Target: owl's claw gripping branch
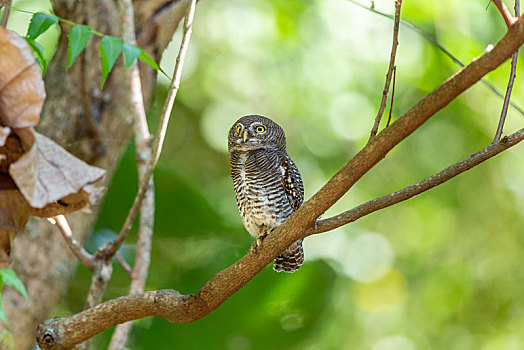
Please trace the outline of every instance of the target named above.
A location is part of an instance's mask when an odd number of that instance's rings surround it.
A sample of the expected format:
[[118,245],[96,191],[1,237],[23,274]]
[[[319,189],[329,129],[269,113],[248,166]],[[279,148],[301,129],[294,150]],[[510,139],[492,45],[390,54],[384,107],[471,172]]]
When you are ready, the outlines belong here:
[[259,238],[257,238],[254,243],[253,243],[251,247],[250,252],[253,257],[256,257],[260,250],[262,245],[262,240]]
[[252,246],[250,250],[251,255],[254,257],[256,257],[262,247],[262,243],[264,239],[265,238],[269,235],[269,231],[265,231],[261,233],[259,231],[259,236],[255,241]]

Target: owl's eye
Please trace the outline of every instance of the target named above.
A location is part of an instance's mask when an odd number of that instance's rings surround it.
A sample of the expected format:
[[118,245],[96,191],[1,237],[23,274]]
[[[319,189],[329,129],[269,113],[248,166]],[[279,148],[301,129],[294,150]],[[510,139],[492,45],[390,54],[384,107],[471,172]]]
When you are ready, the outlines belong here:
[[261,125],[260,125],[256,127],[256,131],[261,134],[265,132],[265,127]]
[[236,128],[236,133],[239,134],[241,130],[242,126],[241,128],[241,125],[238,125]]

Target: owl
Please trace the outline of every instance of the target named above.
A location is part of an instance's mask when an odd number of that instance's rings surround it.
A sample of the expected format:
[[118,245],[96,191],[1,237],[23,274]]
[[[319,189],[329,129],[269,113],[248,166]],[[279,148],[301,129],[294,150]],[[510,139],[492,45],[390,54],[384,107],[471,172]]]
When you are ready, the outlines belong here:
[[[258,115],[248,115],[237,120],[231,128],[228,135],[228,148],[230,155],[230,168],[233,181],[237,205],[244,225],[248,232],[257,239],[250,250],[254,256],[261,247],[262,240],[296,211],[302,205],[304,192],[302,180],[298,168],[286,152],[286,140],[284,130],[271,119]],[[293,273],[302,265],[304,259],[302,240],[298,240],[276,258],[273,265],[275,271]]]

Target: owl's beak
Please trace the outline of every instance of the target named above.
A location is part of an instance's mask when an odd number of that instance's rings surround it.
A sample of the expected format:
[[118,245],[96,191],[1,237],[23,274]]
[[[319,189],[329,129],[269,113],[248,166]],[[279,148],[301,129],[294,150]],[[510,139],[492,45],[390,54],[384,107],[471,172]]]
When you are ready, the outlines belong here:
[[247,141],[249,137],[247,128],[245,131],[244,129],[243,136],[243,141],[245,142]]

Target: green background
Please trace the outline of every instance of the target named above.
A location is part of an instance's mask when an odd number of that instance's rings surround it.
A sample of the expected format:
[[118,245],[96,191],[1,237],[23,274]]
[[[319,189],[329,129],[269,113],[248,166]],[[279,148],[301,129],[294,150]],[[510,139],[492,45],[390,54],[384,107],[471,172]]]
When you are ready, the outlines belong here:
[[[191,324],[171,324],[158,317],[138,321],[128,344],[131,349],[462,349],[524,349],[524,231],[524,146],[519,145],[437,188],[334,231],[304,240],[306,263],[293,275],[276,274],[268,267],[212,314]],[[245,114],[261,114],[275,119],[286,131],[289,153],[302,172],[307,200],[352,156],[365,145],[380,102],[391,46],[393,21],[343,0],[273,0],[269,1],[215,0],[198,3],[192,41],[163,154],[155,173],[156,199],[155,233],[147,289],[173,288],[188,295],[195,292],[217,273],[247,253],[252,240],[243,227],[237,211],[228,167],[227,132],[236,119]],[[493,139],[503,101],[479,83],[460,96],[396,148],[349,191],[324,217],[402,188],[431,175],[488,145]],[[434,36],[465,64],[482,54],[488,45],[498,42],[507,30],[493,3],[486,9],[487,1],[404,1],[401,17]],[[407,26],[400,26],[395,95],[393,121],[460,68],[435,46]],[[131,144],[109,189],[96,228],[87,246],[90,251],[119,231],[136,192],[137,179],[133,148]],[[73,283],[54,315],[68,315],[82,310],[91,275],[80,265]],[[107,299],[127,294],[129,279],[117,264],[106,295]],[[155,130],[167,88],[162,76],[149,114],[150,128]],[[509,61],[485,78],[504,92],[509,74]],[[178,32],[161,65],[171,73],[182,34]],[[524,117],[510,108],[505,129],[507,134],[522,127]],[[28,15],[14,11],[9,25],[25,35]],[[512,101],[524,107],[521,59]],[[56,27],[40,39],[50,55],[58,32]],[[135,230],[122,250],[128,261],[133,261]],[[93,340],[97,348],[106,348],[113,330],[108,330]],[[392,15],[394,1],[374,1],[375,8]],[[14,1],[14,5],[36,11],[35,1]]]

